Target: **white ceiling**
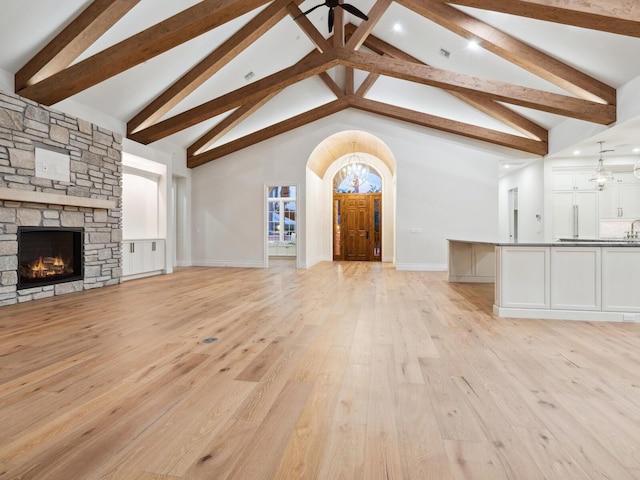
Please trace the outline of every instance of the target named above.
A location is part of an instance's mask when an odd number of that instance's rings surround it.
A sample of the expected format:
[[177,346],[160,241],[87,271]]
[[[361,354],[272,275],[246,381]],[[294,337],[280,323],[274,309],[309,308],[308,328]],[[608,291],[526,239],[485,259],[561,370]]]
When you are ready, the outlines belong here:
[[[640,39],[471,8],[455,7],[479,19],[615,88],[619,87],[640,75],[640,63],[637,59]],[[371,33],[377,37],[434,67],[563,94],[568,93],[482,48],[471,49],[467,40],[393,2]],[[82,92],[72,99],[126,123],[168,86],[228,38],[257,13],[258,9]],[[253,82],[292,65],[315,48],[291,17],[287,16],[171,111],[166,118],[246,85],[245,75],[253,71]],[[90,4],[91,0],[66,0],[59,2],[48,0],[0,0],[0,68],[13,75],[83,9]],[[382,76],[368,93],[369,98],[427,113],[513,134],[519,133],[439,89]],[[215,144],[219,145],[334,100],[335,96],[320,79],[313,77],[287,88]],[[195,0],[143,0],[80,57],[78,61],[104,49],[199,2]],[[637,122],[627,122],[586,141],[558,152],[555,156],[569,156],[578,148],[583,155],[597,155],[597,140],[604,140],[620,153],[629,154],[640,145]],[[169,140],[184,147],[189,146],[228,113],[172,135]],[[565,119],[561,116],[520,107],[508,106],[549,130]],[[310,14],[309,19],[325,37],[329,37],[326,24],[327,9],[323,6]],[[369,12],[375,0],[348,0],[362,11]],[[306,0],[299,6],[304,12],[321,0]],[[340,83],[343,77],[342,66],[329,72]],[[345,21],[358,25],[361,20],[347,13]],[[356,84],[366,76],[356,71]],[[441,48],[451,53],[447,59],[441,53]]]

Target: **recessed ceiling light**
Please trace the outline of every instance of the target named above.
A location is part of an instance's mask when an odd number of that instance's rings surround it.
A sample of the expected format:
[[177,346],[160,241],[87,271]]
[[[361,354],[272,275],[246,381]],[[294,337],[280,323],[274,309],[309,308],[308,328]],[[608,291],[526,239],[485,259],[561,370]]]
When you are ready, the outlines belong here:
[[640,153],[640,148],[634,148],[633,151],[633,153]]
[[478,50],[480,47],[479,42],[475,39],[473,39],[468,42],[468,48],[471,50]]
[[581,152],[580,150],[576,150],[572,153],[575,155],[579,155]]
[[393,31],[398,33],[403,31],[403,26],[399,23],[395,23],[393,26]]

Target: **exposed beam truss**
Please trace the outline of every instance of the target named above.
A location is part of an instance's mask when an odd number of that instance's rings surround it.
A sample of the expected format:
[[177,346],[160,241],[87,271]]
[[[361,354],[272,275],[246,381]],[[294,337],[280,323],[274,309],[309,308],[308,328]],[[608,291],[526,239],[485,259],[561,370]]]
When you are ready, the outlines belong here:
[[[503,104],[510,104],[602,124],[610,124],[616,121],[616,98],[614,89],[472,17],[451,5],[467,6],[598,30],[640,37],[640,3],[626,0],[475,0],[395,0],[400,4],[464,37],[477,39],[488,50],[567,91],[572,97],[434,68],[372,36],[371,31],[394,0],[378,0],[368,13],[370,20],[357,26],[345,25],[342,9],[336,9],[335,35],[328,39],[304,16],[299,17],[301,0],[205,0],[84,60],[72,64],[91,44],[137,4],[139,0],[95,0],[15,75],[17,94],[47,105],[59,102],[257,8],[266,5],[264,9],[196,66],[184,74],[131,120],[127,126],[129,138],[146,144],[156,141],[226,112],[233,111],[188,148],[188,166],[194,167],[345,109],[352,108],[541,155],[547,151],[547,131]],[[293,66],[171,117],[166,117],[173,108],[286,15],[290,15],[315,47],[315,51]],[[366,99],[366,94],[381,75],[443,89],[522,134],[513,135]],[[214,146],[223,136],[288,86],[317,74],[335,96],[336,100],[226,144]],[[338,65],[346,68],[346,84],[341,88],[327,72]],[[369,72],[364,82],[355,89],[354,70]],[[358,51],[363,44],[371,53]]]
[[[541,20],[586,28],[635,37],[640,37],[640,3],[634,0],[487,0],[433,0],[438,2],[472,7]],[[423,0],[422,4],[430,1]]]

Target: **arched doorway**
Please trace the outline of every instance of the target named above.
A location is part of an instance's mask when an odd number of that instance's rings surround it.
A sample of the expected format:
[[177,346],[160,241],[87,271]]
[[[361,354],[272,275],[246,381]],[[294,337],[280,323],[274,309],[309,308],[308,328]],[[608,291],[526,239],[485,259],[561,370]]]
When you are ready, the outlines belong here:
[[395,188],[396,161],[389,147],[377,137],[367,132],[352,130],[347,130],[332,135],[326,138],[314,149],[307,163],[306,196],[308,200],[305,209],[306,220],[305,225],[308,265],[323,261],[331,261],[334,257],[334,230],[333,225],[334,195],[336,174],[344,165],[346,160],[354,151],[354,141],[357,155],[380,176],[382,185],[380,203],[380,251],[376,252],[382,262],[395,262],[396,195]]
[[382,178],[375,168],[366,163],[358,156],[354,154],[346,158],[344,165],[335,173],[333,181],[333,261],[382,261]]

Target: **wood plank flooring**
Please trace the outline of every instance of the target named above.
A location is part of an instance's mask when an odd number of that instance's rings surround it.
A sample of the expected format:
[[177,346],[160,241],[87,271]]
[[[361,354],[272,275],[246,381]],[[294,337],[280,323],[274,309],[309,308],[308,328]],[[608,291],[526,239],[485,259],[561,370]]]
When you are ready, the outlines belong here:
[[[133,281],[121,285],[0,308],[0,479],[97,480],[288,479],[439,480],[640,479],[640,324],[626,324],[500,319],[491,315],[493,285],[448,284],[444,273],[399,272],[392,265],[376,263],[323,263],[306,270],[295,270],[291,261],[272,261],[270,269],[185,268],[171,275]],[[219,340],[203,344],[208,336]]]

